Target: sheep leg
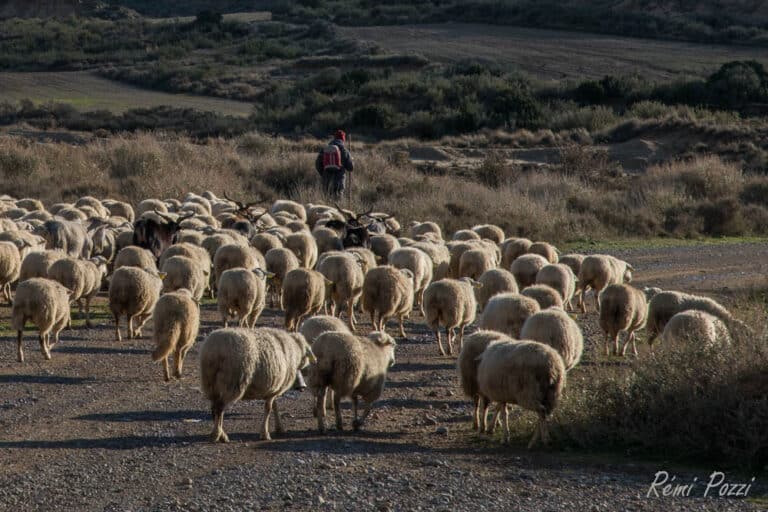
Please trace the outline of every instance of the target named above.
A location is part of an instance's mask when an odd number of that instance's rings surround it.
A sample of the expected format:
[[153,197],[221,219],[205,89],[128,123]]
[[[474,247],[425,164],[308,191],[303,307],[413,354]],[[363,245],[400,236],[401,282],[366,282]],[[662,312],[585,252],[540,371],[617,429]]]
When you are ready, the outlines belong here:
[[582,313],[586,313],[586,306],[584,297],[586,292],[586,286],[579,288],[580,293],[579,294],[578,307],[581,309]]
[[318,425],[318,429],[321,434],[324,434],[326,431],[325,419],[326,415],[326,401],[327,387],[323,386],[318,392],[316,396],[315,415],[317,417]]
[[473,430],[478,431],[480,428],[480,400],[481,400],[479,395],[475,395],[473,398],[473,407],[474,405],[473,414]]
[[167,382],[171,380],[170,377],[170,367],[168,357],[163,358],[164,374],[164,380]]
[[212,404],[213,425],[214,424],[213,430],[210,436],[212,442],[218,442],[229,443],[229,438],[223,429],[224,409],[224,404],[216,402]]
[[133,326],[133,321],[134,317],[130,315],[128,315],[128,339],[133,339],[135,335],[134,329]]
[[46,360],[50,360],[51,358],[50,350],[48,346],[47,339],[48,333],[42,333],[41,331],[39,338],[41,349],[42,354]]
[[91,297],[86,297],[84,303],[85,301],[85,323],[86,327],[91,328],[94,326],[90,320],[90,305]]
[[545,446],[549,444],[549,433],[547,420],[547,416],[542,412],[540,415],[539,430],[540,428],[540,438],[542,442]]
[[628,334],[625,342],[622,349],[621,355],[624,356],[626,355],[626,351],[631,341],[633,348],[633,352],[636,357],[638,356],[638,352],[636,347],[635,336],[635,332],[631,330]]
[[119,314],[115,313],[113,313],[114,318],[115,322],[115,326],[116,338],[118,342],[121,342],[122,340],[119,327]]
[[404,323],[405,315],[401,315],[400,317],[399,315],[399,331],[400,337],[405,338],[407,337],[405,332],[404,329]]
[[17,358],[18,362],[24,362],[24,356],[22,342],[23,335],[23,331],[18,329],[17,334]]
[[3,292],[4,296],[7,301],[9,306],[13,305],[12,304],[11,287],[10,283],[5,283],[3,287]]
[[358,411],[359,399],[357,395],[353,395],[352,397],[353,413],[353,427],[357,424],[358,418]]
[[264,407],[264,417],[260,436],[262,440],[272,440],[269,432],[269,419],[271,414],[275,399],[275,397],[272,397],[265,400]]
[[453,355],[453,348],[452,346],[454,334],[454,329],[446,326],[447,348],[448,346],[448,355]]
[[502,411],[502,405],[501,403],[497,403],[495,413],[493,417],[491,425],[487,428],[486,433],[491,434],[492,434],[495,428],[497,423],[500,419],[501,409]]
[[462,350],[463,346],[463,340],[466,324],[462,324],[459,329],[458,342],[458,346],[459,352]]
[[175,357],[175,361],[176,365],[175,372],[175,377],[181,380],[183,365],[184,361],[187,353],[192,346],[187,346],[177,351]]
[[479,423],[477,429],[479,433],[485,432],[487,428],[487,419],[488,409],[490,405],[490,401],[484,396],[479,396]]
[[434,330],[434,332],[436,336],[439,350],[441,356],[446,356],[442,343],[441,336],[440,332],[439,327]]
[[275,422],[276,432],[282,434],[285,432],[280,415],[277,400],[276,402],[276,398],[273,405]]
[[351,299],[348,301],[347,308],[348,324],[350,328],[354,333],[355,330],[355,320],[353,308],[353,300]]
[[335,411],[336,421],[336,426],[337,430],[342,431],[343,429],[343,422],[340,404],[341,398],[340,393],[334,393],[333,400],[334,407]]
[[362,427],[371,411],[373,403],[373,400],[366,400],[365,408],[361,417],[353,422],[353,427],[355,431],[359,431]]
[[143,327],[147,322],[151,316],[151,312],[137,315],[137,320],[138,324],[135,330],[135,334],[137,338],[142,336],[142,332],[141,332]]

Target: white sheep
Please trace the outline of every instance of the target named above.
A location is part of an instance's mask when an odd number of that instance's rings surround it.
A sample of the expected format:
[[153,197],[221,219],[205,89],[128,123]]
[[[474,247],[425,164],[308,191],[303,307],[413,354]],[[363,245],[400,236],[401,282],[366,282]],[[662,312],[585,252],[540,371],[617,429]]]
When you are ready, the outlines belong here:
[[253,328],[265,306],[266,292],[265,279],[271,278],[271,274],[260,269],[233,268],[223,272],[219,280],[219,285],[217,293],[217,306],[224,327],[227,328],[229,317],[237,317],[238,326]]
[[328,283],[325,288],[326,292],[326,301],[331,303],[330,313],[340,317],[342,310],[346,310],[349,328],[354,332],[356,320],[354,314],[354,306],[362,294],[364,275],[357,258],[347,253],[341,253],[328,256],[319,263],[317,270],[326,278]]
[[303,268],[298,268],[286,273],[283,283],[281,302],[285,312],[285,328],[290,331],[296,331],[301,320],[305,317],[317,314],[323,306],[326,295],[326,285],[332,284],[319,272]]
[[0,284],[4,296],[8,303],[12,303],[11,288],[11,284],[19,279],[21,267],[21,255],[19,249],[15,243],[4,241],[0,243]]
[[538,302],[541,309],[545,309],[553,307],[559,308],[563,308],[563,299],[559,292],[548,285],[540,284],[530,286],[524,289],[519,294],[532,298]]
[[270,440],[269,418],[273,409],[278,434],[284,431],[276,401],[277,398],[296,385],[301,370],[311,363],[316,362],[310,346],[300,334],[269,328],[249,329],[237,328],[215,330],[205,338],[199,353],[201,388],[203,393],[210,402],[214,427],[210,437],[213,442],[230,442],[223,428],[224,411],[228,405],[239,400],[264,400],[264,417],[261,430],[261,439]]
[[184,256],[173,256],[166,259],[161,270],[166,276],[163,280],[162,293],[172,292],[181,289],[186,289],[190,291],[195,301],[199,303],[208,284],[208,277],[201,264],[197,260]]
[[531,316],[540,310],[539,303],[533,299],[519,294],[511,293],[503,293],[495,296],[490,299],[483,312],[479,322],[479,328],[487,330],[492,330],[504,333],[514,338],[519,338],[521,328],[526,320]]
[[537,274],[541,269],[549,264],[548,260],[542,256],[537,254],[523,254],[513,261],[509,268],[513,275],[514,275],[519,287],[524,288],[535,284]]
[[362,304],[363,311],[370,314],[373,328],[378,331],[385,332],[385,324],[389,318],[397,316],[399,321],[399,332],[401,337],[405,337],[404,320],[410,313],[413,308],[414,298],[414,275],[407,269],[398,269],[392,266],[387,265],[373,268],[366,274],[363,285]]
[[413,221],[410,225],[410,231],[411,237],[414,237],[425,234],[430,233],[434,234],[438,239],[442,239],[442,231],[439,225],[434,222],[429,221],[425,222],[421,222]]
[[118,342],[122,340],[119,327],[119,315],[126,315],[128,319],[128,339],[141,336],[141,330],[143,326],[150,317],[160,294],[163,274],[159,274],[145,269],[131,266],[126,266],[116,270],[111,277],[109,289],[109,307],[115,321],[115,334]]
[[[50,347],[58,342],[61,330],[69,323],[70,315],[70,291],[57,282],[46,278],[31,278],[19,284],[16,291],[11,311],[10,327],[17,332],[17,356],[19,362],[24,362],[24,357],[22,344],[23,332],[26,321],[30,320],[38,327],[41,351],[46,360],[51,360]],[[51,333],[54,337],[51,342]]]
[[648,311],[647,334],[649,344],[653,349],[653,343],[665,327],[668,321],[676,314],[688,310],[694,310],[703,311],[712,315],[721,320],[733,334],[734,327],[744,327],[743,323],[735,319],[727,309],[711,298],[673,291],[662,291],[652,297],[649,303]]
[[516,238],[512,237],[505,240],[500,244],[500,248],[502,255],[501,262],[501,266],[506,269],[509,269],[514,261],[519,257],[527,253],[532,243],[529,239],[523,238]]
[[719,347],[731,344],[732,340],[728,328],[725,323],[715,316],[701,310],[687,310],[676,314],[667,322],[660,336],[660,340],[667,345],[678,342],[689,342],[705,348]]
[[[487,398],[480,395],[477,377],[477,373],[480,356],[492,341],[503,339],[510,339],[505,334],[488,330],[480,330],[466,337],[458,357],[457,364],[460,382],[465,395],[473,401],[474,408],[473,417],[473,428],[479,432],[487,431],[487,416],[486,412],[489,405]],[[484,413],[481,417],[481,409]]]
[[276,302],[274,298],[276,296],[281,309],[282,305],[280,298],[284,279],[287,273],[295,269],[300,268],[300,262],[293,252],[286,248],[281,247],[268,250],[265,255],[266,270],[275,275],[269,280],[270,300],[272,306]]
[[496,244],[500,244],[504,241],[505,237],[504,231],[498,226],[490,224],[472,226],[472,230],[478,234],[482,239],[486,239],[490,240]]
[[410,270],[414,277],[414,303],[418,309],[422,303],[424,292],[427,287],[433,278],[433,263],[430,257],[426,253],[419,249],[414,247],[407,247],[393,250],[389,256],[389,264],[399,269],[406,269]]
[[238,244],[227,244],[218,248],[213,258],[214,276],[214,282],[218,289],[218,284],[221,274],[225,271],[234,268],[244,268],[248,269],[261,268],[265,268],[266,264],[263,256],[255,249],[251,247]]
[[518,293],[519,289],[517,283],[513,274],[507,270],[499,268],[497,269],[491,269],[483,273],[478,280],[481,286],[475,290],[478,303],[481,311],[484,310],[489,300],[495,295],[508,292],[513,293]]
[[302,323],[299,329],[299,333],[303,335],[311,345],[322,333],[334,331],[351,332],[347,324],[340,319],[336,317],[328,315],[318,315],[306,319]]
[[200,316],[198,304],[190,291],[182,288],[174,292],[164,294],[158,300],[153,313],[153,337],[155,348],[151,355],[153,361],[163,360],[165,382],[170,380],[169,356],[173,351],[174,357],[174,377],[181,378],[184,359],[188,351],[192,346],[198,334],[200,323]]
[[450,240],[457,241],[480,240],[481,238],[479,234],[472,230],[466,229],[455,231]]
[[[373,332],[366,337],[358,337],[347,332],[334,331],[321,334],[312,345],[312,351],[317,359],[317,364],[310,367],[309,384],[316,398],[315,413],[318,420],[318,428],[321,433],[325,433],[326,393],[329,388],[334,392],[333,400],[336,417],[336,428],[343,431],[343,423],[340,404],[342,398],[351,396],[353,404],[353,428],[356,432],[362,427],[371,410],[374,402],[380,397],[384,387],[388,369],[395,363],[395,341],[384,332]],[[358,418],[358,398],[365,400],[365,409],[362,416]]]
[[21,264],[19,278],[19,283],[28,279],[36,277],[47,277],[50,267],[58,260],[67,256],[62,252],[55,250],[47,250],[43,251],[37,251],[31,252],[24,257]]
[[375,235],[370,237],[370,243],[371,249],[376,256],[378,263],[386,263],[388,260],[390,252],[400,248],[400,243],[393,235],[387,234],[382,234],[380,235]]
[[133,245],[130,245],[121,249],[115,258],[113,266],[114,270],[128,266],[142,268],[151,271],[156,271],[158,270],[155,258],[150,250]]
[[478,280],[482,274],[496,267],[496,262],[493,254],[489,253],[486,249],[472,249],[463,253],[460,258],[458,277],[468,277],[474,280]]
[[544,257],[549,263],[553,264],[558,263],[559,255],[559,251],[552,245],[546,242],[539,241],[532,243],[527,252],[530,254],[538,254]]
[[549,286],[557,291],[560,295],[563,301],[564,305],[568,310],[572,309],[571,301],[575,292],[576,284],[576,277],[571,268],[563,263],[547,265],[538,271],[536,278],[536,284],[541,284]]
[[599,312],[599,296],[605,287],[612,284],[617,284],[630,283],[632,279],[632,272],[634,269],[629,263],[609,255],[591,255],[584,258],[578,278],[579,304],[583,313],[586,313],[586,306],[584,296],[588,288],[592,288],[595,292],[596,296],[596,304]]
[[286,236],[284,246],[294,252],[299,261],[301,266],[308,269],[314,267],[317,261],[318,255],[318,249],[317,244],[312,234],[306,231],[302,231]]
[[521,329],[520,339],[536,341],[554,348],[562,358],[567,372],[578,364],[582,356],[584,340],[582,331],[579,326],[566,312],[559,308],[551,308],[536,313],[528,318]]
[[635,332],[645,326],[648,316],[648,306],[645,294],[641,291],[629,285],[623,284],[613,284],[606,287],[599,297],[599,325],[606,335],[605,354],[610,356],[610,346],[614,345],[614,355],[619,355],[619,336],[622,331],[626,332],[626,340],[621,351],[623,357],[630,342],[632,343],[634,355],[638,354],[635,341]]
[[509,442],[510,437],[507,404],[513,404],[537,413],[539,421],[527,448],[531,449],[539,439],[546,445],[549,439],[547,419],[556,407],[562,395],[566,382],[566,370],[562,359],[555,349],[541,343],[531,341],[497,340],[490,343],[482,354],[478,369],[478,381],[479,393],[490,401],[496,402],[496,413],[491,425],[495,425],[503,410],[504,413],[504,443]]
[[458,342],[461,350],[465,327],[475,321],[477,306],[474,289],[481,286],[478,282],[467,277],[459,280],[449,279],[444,279],[431,283],[425,291],[422,309],[426,324],[430,327],[435,334],[440,354],[445,356],[446,354],[443,348],[439,328],[445,325],[448,349],[448,354],[453,354],[453,347],[452,343],[455,329],[459,328]]

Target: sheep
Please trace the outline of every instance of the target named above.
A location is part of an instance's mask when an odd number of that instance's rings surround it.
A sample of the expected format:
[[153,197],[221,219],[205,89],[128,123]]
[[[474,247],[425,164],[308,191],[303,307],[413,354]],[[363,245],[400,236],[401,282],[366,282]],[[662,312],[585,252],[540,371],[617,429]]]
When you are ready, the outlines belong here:
[[635,269],[628,263],[609,255],[590,255],[584,258],[578,277],[579,303],[582,313],[586,313],[586,307],[584,296],[587,289],[591,287],[596,292],[596,306],[599,312],[599,295],[606,286],[613,284],[631,283],[632,277],[632,272]]
[[507,270],[503,269],[490,269],[482,274],[477,280],[481,286],[475,290],[476,298],[481,311],[484,310],[489,300],[494,296],[498,294],[507,292],[518,293],[519,289],[517,283],[513,274]]
[[502,255],[501,264],[503,268],[509,269],[513,262],[519,257],[527,253],[532,243],[531,241],[525,238],[508,238],[501,243],[500,247]]
[[[141,336],[141,330],[143,326],[150,317],[155,304],[159,298],[163,275],[143,268],[128,266],[116,269],[111,278],[108,295],[109,299],[109,307],[115,321],[115,328],[116,338],[118,342],[122,341],[119,325],[119,315],[126,315],[128,320],[128,328],[127,335],[128,339]],[[134,327],[134,320],[138,323]]]
[[316,226],[312,232],[312,234],[316,241],[318,253],[321,254],[330,251],[340,251],[344,249],[342,240],[339,235],[335,230],[322,226]]
[[92,327],[90,320],[90,303],[92,299],[98,292],[101,286],[101,282],[106,273],[106,262],[100,258],[94,261],[65,257],[53,263],[48,272],[48,277],[58,282],[70,291],[71,300],[79,303],[81,315],[83,311],[83,302],[85,306],[85,327]]
[[599,325],[606,335],[605,352],[606,356],[610,355],[610,345],[614,344],[614,355],[619,356],[619,336],[622,331],[627,331],[626,340],[621,351],[623,357],[630,342],[632,343],[634,355],[638,354],[635,342],[635,331],[644,327],[648,317],[648,306],[645,294],[641,291],[629,285],[623,284],[611,284],[604,289],[599,297]]
[[459,327],[458,343],[461,350],[465,327],[475,321],[477,306],[474,289],[483,285],[467,277],[459,280],[449,279],[444,279],[434,282],[427,287],[424,294],[423,311],[425,322],[435,334],[437,340],[439,351],[442,356],[446,355],[442,345],[439,329],[441,325],[445,326],[447,339],[448,351],[449,356],[453,354],[452,341],[455,329]]
[[181,289],[187,289],[191,294],[196,303],[199,303],[208,284],[208,279],[201,264],[197,260],[184,256],[172,256],[165,260],[161,270],[166,276],[163,280],[162,293],[172,292]]
[[26,210],[31,211],[45,210],[44,204],[40,200],[32,198],[23,198],[15,201],[16,208],[22,208]]
[[431,233],[435,235],[437,239],[442,240],[442,231],[439,225],[434,222],[429,221],[427,222],[419,222],[413,221],[410,225],[410,231],[411,237],[415,237],[423,234]]
[[110,228],[108,224],[103,224],[91,232],[89,232],[93,244],[92,253],[92,257],[101,256],[108,262],[113,261],[116,254],[116,235],[114,230]]
[[[292,270],[300,268],[300,264],[294,253],[288,249],[281,247],[268,250],[265,255],[266,269],[275,276],[269,282],[269,287],[272,295],[277,296],[279,303],[283,282],[286,274]],[[271,299],[271,304],[274,304],[275,300]],[[279,307],[282,308],[281,302]]]
[[[10,323],[11,329],[17,331],[17,356],[18,362],[24,362],[23,345],[22,347],[23,332],[26,321],[31,320],[38,328],[41,351],[46,361],[51,359],[50,348],[59,341],[59,335],[62,329],[69,323],[70,315],[69,303],[70,299],[70,291],[57,282],[46,278],[31,278],[19,284],[12,305]],[[51,343],[51,333],[54,337]]]
[[547,285],[540,284],[527,287],[520,292],[519,294],[532,298],[538,302],[541,309],[545,309],[553,307],[559,308],[563,308],[563,299],[559,292],[553,288]]
[[400,336],[404,338],[405,334],[403,322],[413,309],[414,295],[413,275],[409,269],[398,269],[392,266],[386,265],[372,269],[366,274],[363,285],[362,304],[363,311],[370,313],[372,326],[377,331],[385,332],[385,325],[388,319],[394,316],[398,316]]
[[660,336],[661,341],[666,344],[678,342],[692,342],[699,346],[707,348],[712,348],[731,344],[732,340],[728,329],[724,322],[715,316],[701,310],[687,310],[673,315],[665,326]]
[[332,284],[319,272],[303,268],[299,268],[290,271],[285,275],[282,290],[281,304],[285,311],[285,328],[290,331],[295,332],[301,320],[307,315],[311,316],[317,314],[324,304],[326,293],[326,285]]
[[[320,433],[325,433],[326,395],[328,388],[332,389],[337,431],[344,430],[340,402],[343,397],[351,397],[353,404],[353,428],[356,432],[362,427],[372,408],[374,402],[380,397],[384,387],[388,369],[395,364],[395,341],[384,332],[374,332],[363,338],[343,331],[332,331],[321,335],[313,342],[312,351],[317,359],[317,364],[310,367],[309,384],[316,398],[315,412]],[[365,409],[362,416],[358,418],[358,401],[360,397],[365,401]]]
[[474,405],[473,422],[473,429],[483,433],[487,428],[487,415],[480,416],[481,408],[484,412],[488,406],[487,399],[480,395],[477,378],[477,373],[479,362],[479,357],[492,341],[503,339],[511,339],[502,333],[488,330],[480,330],[466,337],[458,357],[457,364],[461,386],[466,396],[472,400]]
[[265,232],[254,234],[254,236],[250,239],[250,245],[255,248],[261,253],[265,255],[269,250],[283,247],[283,242],[281,238],[273,234]]
[[399,241],[393,236],[389,234],[384,234],[380,235],[374,235],[370,237],[371,249],[375,255],[378,263],[386,263],[391,252],[401,247]]
[[452,236],[451,240],[456,241],[480,240],[481,238],[479,234],[472,230],[467,229],[463,229],[455,232]]
[[418,248],[410,247],[393,250],[389,256],[389,264],[399,269],[406,269],[410,270],[414,277],[414,304],[417,309],[422,303],[425,290],[433,278],[433,263],[430,257]]
[[102,203],[109,212],[110,216],[119,216],[125,218],[129,222],[133,223],[135,219],[135,213],[131,205],[125,202],[109,200],[102,201]]
[[217,288],[221,274],[226,270],[239,267],[249,269],[266,267],[264,257],[254,248],[237,244],[228,244],[220,247],[216,252],[213,259],[214,275],[214,282]]
[[304,231],[287,235],[285,241],[285,247],[291,250],[296,255],[299,260],[300,264],[303,268],[313,268],[317,262],[318,252],[318,248],[314,238],[311,233]]
[[482,225],[476,225],[471,229],[481,237],[479,238],[490,240],[496,244],[500,244],[504,241],[505,237],[503,230],[499,227],[495,225],[489,224]]
[[364,275],[372,268],[374,268],[378,265],[375,254],[369,249],[362,247],[350,247],[346,249],[346,253],[353,255],[357,260],[361,267]]
[[326,258],[319,264],[317,270],[324,275],[329,283],[326,287],[326,301],[331,302],[331,314],[341,316],[342,307],[346,305],[347,319],[350,330],[354,331],[356,322],[354,314],[354,307],[362,293],[364,274],[356,258],[349,254],[344,253],[337,255],[333,255]]
[[328,315],[318,315],[306,319],[302,323],[298,332],[304,336],[307,341],[311,344],[323,333],[333,331],[351,332],[347,324],[340,319],[336,317]]
[[227,328],[229,317],[238,316],[238,327],[254,327],[265,306],[266,288],[265,279],[270,278],[271,274],[260,269],[233,268],[223,272],[220,278],[217,296],[217,307],[222,319],[223,326]]
[[549,264],[548,260],[542,256],[537,254],[524,254],[515,259],[509,267],[517,282],[519,287],[524,288],[535,284],[538,272],[544,267]]
[[492,330],[504,333],[514,338],[519,338],[521,328],[527,318],[536,313],[541,309],[537,301],[529,297],[514,293],[502,293],[491,298],[484,309],[479,322],[479,328],[487,330]]
[[476,281],[484,273],[489,270],[493,269],[496,265],[493,254],[484,249],[473,249],[463,253],[460,258],[458,277],[469,277]]
[[28,279],[38,277],[47,277],[51,265],[60,259],[67,256],[61,251],[54,251],[46,250],[44,251],[38,251],[27,254],[22,261],[20,269],[19,282],[25,281]]
[[99,200],[94,197],[90,196],[83,196],[74,203],[74,207],[78,208],[87,207],[93,210],[97,214],[96,216],[100,218],[107,218],[110,214],[109,212]]
[[184,256],[194,260],[199,264],[206,276],[210,274],[212,266],[212,259],[206,250],[198,245],[193,243],[180,241],[168,247],[161,255],[158,261],[159,267],[162,268],[167,259],[174,256]]
[[171,379],[169,360],[170,354],[174,353],[174,377],[180,380],[185,356],[193,344],[198,334],[200,323],[200,314],[198,305],[189,289],[182,288],[176,291],[163,294],[158,300],[153,313],[153,339],[155,348],[151,355],[152,360],[156,362],[162,360],[164,369],[164,379],[167,383]]
[[276,398],[303,381],[298,378],[302,369],[316,361],[310,346],[300,334],[269,328],[250,329],[238,328],[228,328],[214,331],[205,338],[199,353],[201,389],[206,398],[210,400],[214,427],[210,437],[213,443],[230,441],[223,429],[224,410],[230,404],[240,400],[263,399],[265,412],[260,435],[262,440],[270,440],[269,418],[274,408],[277,433],[284,433]]
[[130,245],[121,249],[117,254],[114,261],[113,268],[116,270],[126,266],[142,268],[151,271],[158,271],[155,258],[150,250],[133,245]]
[[136,217],[141,217],[144,213],[156,211],[166,214],[169,213],[168,208],[164,202],[158,199],[145,199],[140,202],[135,209],[135,213]]
[[571,268],[563,263],[546,265],[538,272],[536,278],[536,284],[541,284],[549,286],[558,291],[563,301],[564,305],[568,310],[572,309],[571,301],[575,292],[576,282],[576,277]]
[[649,344],[653,350],[653,344],[658,336],[664,329],[668,321],[676,314],[688,310],[694,310],[703,311],[719,319],[730,329],[736,326],[744,326],[742,322],[737,321],[727,309],[711,298],[673,291],[662,291],[654,296],[650,301],[648,307],[647,334]]
[[546,445],[549,439],[547,419],[559,402],[566,384],[566,370],[562,359],[555,349],[543,344],[531,341],[498,340],[490,342],[480,357],[477,373],[479,393],[490,401],[497,402],[495,416],[490,426],[494,426],[504,410],[504,442],[508,444],[510,437],[507,404],[514,404],[538,414],[539,422],[528,445],[529,449],[533,447],[539,439]]
[[115,238],[115,253],[118,254],[124,248],[133,245],[133,241],[134,233],[133,229],[129,229],[118,232]]
[[433,267],[433,280],[438,280],[449,276],[450,266],[451,255],[448,247],[441,243],[423,242],[415,242],[409,246],[422,251],[428,255],[432,261]]
[[552,308],[536,313],[528,318],[522,326],[520,339],[540,342],[553,348],[559,353],[563,360],[567,372],[579,363],[583,352],[584,340],[583,334],[578,324],[563,310],[559,308]]
[[19,279],[21,267],[21,257],[18,246],[11,242],[0,242],[0,285],[2,285],[2,291],[5,298],[10,305],[12,303],[11,288],[11,284]]
[[581,254],[569,254],[559,257],[558,263],[561,264],[566,265],[571,268],[575,276],[579,275],[582,264],[586,256]]
[[555,247],[548,243],[539,241],[532,243],[527,252],[529,254],[537,254],[543,256],[549,263],[553,264],[558,263],[558,256],[559,252]]
[[273,204],[269,211],[269,212],[273,217],[278,214],[284,212],[294,216],[303,222],[307,222],[307,214],[304,206],[296,202],[288,200],[276,200]]
[[36,234],[40,235],[46,240],[46,249],[58,249],[64,251],[68,256],[77,257],[89,258],[92,250],[92,241],[89,236],[84,225],[79,222],[73,221],[54,219],[45,222],[40,228],[36,230]]

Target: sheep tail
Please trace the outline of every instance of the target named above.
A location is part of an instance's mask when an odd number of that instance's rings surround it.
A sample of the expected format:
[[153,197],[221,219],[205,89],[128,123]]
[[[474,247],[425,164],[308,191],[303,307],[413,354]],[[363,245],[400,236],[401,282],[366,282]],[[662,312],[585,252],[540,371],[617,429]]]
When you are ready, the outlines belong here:
[[153,361],[159,361],[168,357],[175,347],[178,339],[181,333],[181,324],[176,324],[166,334],[166,335],[157,340],[157,346],[151,355]]

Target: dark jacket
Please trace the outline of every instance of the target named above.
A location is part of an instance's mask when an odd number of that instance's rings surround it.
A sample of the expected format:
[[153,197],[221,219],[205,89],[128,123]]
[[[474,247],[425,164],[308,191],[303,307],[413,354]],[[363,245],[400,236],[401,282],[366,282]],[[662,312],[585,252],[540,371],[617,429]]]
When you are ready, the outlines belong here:
[[[334,139],[328,144],[337,146],[340,149],[342,165],[346,171],[352,172],[354,168],[354,164],[351,156],[349,152],[345,147],[343,142],[339,139]],[[322,164],[323,156],[323,149],[321,149],[316,160],[316,169],[318,173],[322,174],[323,170]]]

